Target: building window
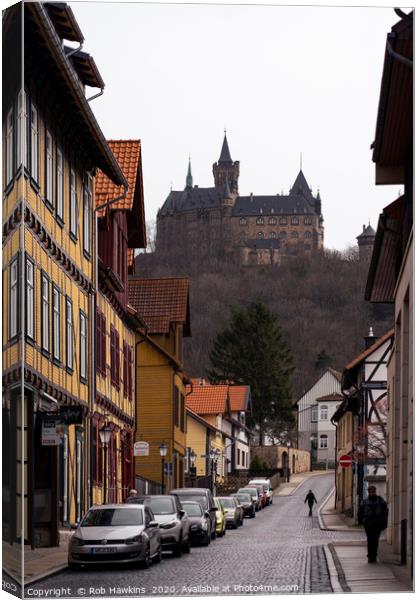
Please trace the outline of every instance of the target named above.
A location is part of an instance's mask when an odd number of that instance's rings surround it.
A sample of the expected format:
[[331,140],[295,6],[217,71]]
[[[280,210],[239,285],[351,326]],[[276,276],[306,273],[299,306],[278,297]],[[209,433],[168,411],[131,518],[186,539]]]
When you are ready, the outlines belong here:
[[18,257],[16,257],[12,262],[10,266],[10,337],[11,339],[17,336],[18,333],[19,317],[18,299],[19,295],[19,283],[18,278],[19,274]]
[[31,103],[31,145],[30,152],[31,160],[30,162],[31,176],[34,181],[38,182],[38,118],[38,112],[35,106]]
[[274,217],[270,217],[268,222],[269,222],[270,225],[276,225],[277,223],[277,219]]
[[312,238],[312,232],[310,231],[306,231],[304,235],[305,238],[307,239]]
[[63,221],[64,215],[64,210],[63,206],[64,200],[64,161],[63,152],[57,147],[56,164],[56,212],[57,218],[61,221]]
[[128,397],[130,400],[132,399],[131,394],[132,379],[131,368],[132,370],[131,361],[132,348],[124,341],[123,348],[123,364],[124,362],[123,371],[123,382],[124,396]]
[[118,390],[120,385],[120,371],[119,348],[119,333],[111,325],[110,338],[111,360],[111,382]]
[[83,382],[87,382],[87,318],[85,314],[80,310],[80,377]]
[[18,96],[17,121],[17,129],[16,138],[17,146],[17,165],[21,166],[23,163],[26,168],[27,166],[26,138],[27,132],[27,97],[25,92],[21,91]]
[[83,237],[84,243],[83,248],[85,252],[89,255],[91,254],[91,223],[92,201],[92,179],[90,175],[87,175],[85,182],[83,196]]
[[72,167],[70,170],[70,203],[69,201],[70,207],[70,233],[75,239],[77,236],[77,205],[76,182],[76,176],[75,172]]
[[264,218],[262,217],[257,217],[256,221],[256,225],[264,225]]
[[72,302],[70,298],[66,298],[66,366],[69,370],[73,370],[74,361],[73,357],[74,355],[73,332],[73,309]]
[[307,225],[311,225],[312,223],[312,218],[310,217],[305,217],[304,220],[304,224]]
[[319,448],[322,449],[327,449],[328,447],[328,436],[326,435],[321,435],[319,441]]
[[273,230],[271,233],[270,231],[270,238],[276,238],[276,234]]
[[287,222],[287,217],[280,217],[279,222],[280,225],[287,225],[288,221]]
[[321,406],[320,407],[320,420],[327,420],[328,418],[328,407],[327,405],[323,405]]
[[241,450],[237,449],[237,464],[239,467],[240,463],[240,451]]
[[41,314],[42,324],[41,328],[42,334],[42,349],[47,352],[49,352],[50,346],[50,298],[49,289],[50,283],[48,278],[45,274],[41,274]]
[[257,234],[257,238],[259,239],[263,239],[264,237],[264,233],[262,232],[258,232]]
[[291,224],[294,225],[299,225],[299,218],[297,217],[291,217]]
[[102,376],[106,376],[106,320],[105,316],[101,311],[97,310],[96,319],[96,366],[97,370]]
[[311,407],[311,422],[317,422],[318,420],[318,405],[315,405]]
[[13,108],[11,108],[7,114],[6,121],[6,182],[6,186],[9,184],[13,177],[13,138],[14,134],[13,121]]
[[243,226],[246,225],[247,225],[247,219],[245,217],[241,217],[239,220],[239,224]]
[[53,325],[53,333],[52,337],[53,341],[53,357],[56,361],[60,361],[60,341],[61,337],[60,324],[60,293],[58,289],[55,285],[53,285],[52,294],[53,316],[52,327]]
[[29,338],[34,339],[34,263],[27,256],[26,261],[26,334]]
[[51,133],[47,129],[46,133],[45,148],[45,198],[48,204],[53,205],[53,142]]
[[292,231],[291,236],[291,237],[295,239],[298,238],[298,232],[296,231]]
[[128,346],[128,396],[130,401],[132,401],[133,387],[133,350],[131,346]]
[[173,420],[174,426],[179,426],[179,391],[176,385],[174,385],[173,388]]

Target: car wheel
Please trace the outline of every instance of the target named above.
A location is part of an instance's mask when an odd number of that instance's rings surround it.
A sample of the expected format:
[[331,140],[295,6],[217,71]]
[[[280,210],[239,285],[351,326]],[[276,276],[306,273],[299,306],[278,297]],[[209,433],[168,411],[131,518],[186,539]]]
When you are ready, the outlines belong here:
[[238,527],[238,522],[239,521],[235,520],[232,525],[233,529],[237,529]]
[[188,537],[187,539],[183,544],[183,552],[187,554],[191,553],[190,552],[190,541]]
[[223,530],[222,535],[223,537],[226,533],[226,525],[225,525]]
[[154,559],[156,563],[160,563],[162,560],[162,546],[160,546],[158,550],[157,554],[156,554]]
[[173,551],[173,556],[177,557],[181,557],[182,555],[183,546],[182,545],[182,535],[181,537]]
[[144,569],[148,569],[149,568],[151,564],[150,548],[148,545],[145,555],[145,557],[142,562],[142,565]]

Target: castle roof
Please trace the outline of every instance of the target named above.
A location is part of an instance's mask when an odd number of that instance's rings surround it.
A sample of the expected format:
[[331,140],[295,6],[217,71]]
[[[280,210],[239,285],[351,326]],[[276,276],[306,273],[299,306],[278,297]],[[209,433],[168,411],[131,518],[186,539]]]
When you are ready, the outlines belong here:
[[197,186],[191,188],[187,188],[182,191],[171,191],[161,209],[162,212],[173,211],[180,212],[197,209],[198,208],[209,208],[217,206],[221,204],[223,200],[225,191],[223,186],[207,188],[201,188]]
[[313,203],[313,196],[311,191],[302,171],[300,170],[294,183],[290,191],[290,195],[303,195],[309,202]]
[[229,148],[227,140],[226,133],[225,134],[224,139],[222,147],[221,154],[219,159],[219,163],[231,163],[233,162],[231,157]]
[[363,230],[362,232],[356,239],[371,237],[375,237],[376,233],[376,231],[372,228],[370,224],[367,227],[363,226]]
[[301,194],[292,194],[286,195],[260,196],[239,196],[236,200],[231,216],[255,216],[259,215],[264,216],[274,215],[272,216],[287,214],[291,215],[296,214],[306,214],[304,213],[314,214],[315,210],[311,203],[307,200],[305,196]]

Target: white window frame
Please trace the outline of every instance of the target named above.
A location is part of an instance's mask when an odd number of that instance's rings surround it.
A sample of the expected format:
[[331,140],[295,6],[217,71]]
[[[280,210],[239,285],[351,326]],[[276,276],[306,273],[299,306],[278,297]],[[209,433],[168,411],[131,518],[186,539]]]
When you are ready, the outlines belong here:
[[73,307],[70,298],[66,297],[66,368],[73,370],[74,363],[73,356],[74,349],[73,336]]
[[322,421],[328,420],[328,406],[326,405],[321,405],[319,411],[319,420]]
[[11,108],[7,114],[6,119],[6,187],[12,179],[14,174],[13,163],[14,158],[13,155],[14,149],[13,138],[14,134],[13,113],[13,108]]
[[10,333],[10,338],[14,338],[18,333],[18,301],[19,285],[18,281],[19,275],[18,260],[18,256],[10,263]]
[[60,342],[61,338],[60,325],[60,292],[58,288],[53,285],[52,290],[52,298],[53,320],[53,358],[58,361],[60,361]]
[[256,225],[264,225],[264,217],[257,217],[256,220]]
[[38,112],[36,108],[32,102],[31,105],[31,120],[30,118],[31,126],[31,159],[30,163],[31,177],[38,183],[38,167],[39,163],[38,152]]
[[73,167],[70,170],[70,228],[70,232],[73,236],[77,237],[77,202],[76,179],[76,173]]
[[326,435],[321,435],[319,438],[319,449],[328,449],[328,436]]
[[45,198],[47,202],[51,205],[53,205],[53,141],[52,134],[46,129],[45,146]]
[[56,166],[56,213],[58,218],[62,221],[64,220],[64,157],[63,153],[61,149],[57,147]]
[[87,173],[84,188],[83,215],[83,248],[85,252],[89,255],[91,254],[91,225],[92,203],[93,194],[92,191],[92,177]]
[[50,348],[50,296],[49,292],[50,286],[50,282],[47,276],[43,272],[41,275],[41,299],[42,321],[42,349],[49,352]]
[[34,339],[34,273],[35,269],[34,264],[27,256],[26,258],[26,333],[29,338]]
[[82,380],[87,380],[87,319],[86,315],[82,312],[80,312],[80,376]]
[[[26,142],[27,136],[27,94],[22,90],[18,94],[17,111],[17,130],[16,134],[17,140],[17,165],[20,166],[23,164],[27,168],[27,146]],[[23,139],[21,138],[23,133]]]

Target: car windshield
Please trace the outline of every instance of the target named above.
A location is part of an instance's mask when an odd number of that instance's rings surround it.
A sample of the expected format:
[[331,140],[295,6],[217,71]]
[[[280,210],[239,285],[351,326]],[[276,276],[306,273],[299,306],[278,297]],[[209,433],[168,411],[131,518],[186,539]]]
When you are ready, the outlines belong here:
[[161,515],[174,514],[176,511],[173,499],[166,497],[160,498],[151,498],[145,501],[145,504],[150,507],[155,515]]
[[248,488],[240,491],[243,491],[250,494],[252,498],[254,495],[254,497],[258,495],[258,491],[254,488]]
[[129,526],[143,525],[143,511],[139,509],[105,508],[107,509],[94,509],[89,511],[84,518],[81,524],[81,527],[86,527]]
[[220,498],[220,501],[223,507],[226,508],[235,508],[236,504],[235,505],[235,500],[232,498]]
[[202,506],[198,503],[190,504],[186,503],[182,503],[183,509],[184,509],[188,516],[194,517],[197,516],[201,516],[203,513]]
[[197,502],[199,502],[204,509],[206,511],[208,507],[207,502],[207,496],[200,494],[196,494],[192,493],[185,493],[179,494],[181,501],[185,500],[189,500]]
[[247,494],[239,494],[234,496],[241,502],[250,502],[251,500],[250,496]]

